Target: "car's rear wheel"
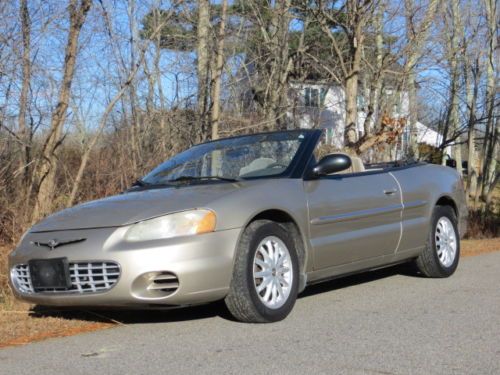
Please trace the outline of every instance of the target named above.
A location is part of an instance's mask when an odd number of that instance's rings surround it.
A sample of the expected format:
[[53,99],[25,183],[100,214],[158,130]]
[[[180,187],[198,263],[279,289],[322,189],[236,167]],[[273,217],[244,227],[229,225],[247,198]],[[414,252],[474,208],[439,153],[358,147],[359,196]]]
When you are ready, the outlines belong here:
[[258,220],[253,222],[246,228],[238,245],[230,290],[225,300],[227,307],[235,318],[241,321],[259,323],[272,322],[282,320],[289,314],[293,307],[297,298],[299,276],[298,269],[298,259],[294,243],[283,227],[274,222],[266,220]]
[[416,261],[416,265],[421,273],[428,277],[441,278],[451,276],[455,271],[458,265],[460,253],[460,238],[458,234],[457,219],[453,208],[446,206],[436,206],[433,213],[430,232],[426,247]]

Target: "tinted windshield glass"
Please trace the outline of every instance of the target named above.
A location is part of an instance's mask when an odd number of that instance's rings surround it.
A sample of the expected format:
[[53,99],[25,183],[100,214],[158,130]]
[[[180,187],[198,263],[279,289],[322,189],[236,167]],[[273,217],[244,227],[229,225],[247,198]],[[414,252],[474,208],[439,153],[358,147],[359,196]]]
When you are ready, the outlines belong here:
[[268,176],[276,176],[285,172],[292,162],[307,134],[299,131],[251,135],[211,142],[195,146],[188,150],[179,154],[157,167],[141,180],[147,184],[167,184],[173,181],[208,178],[239,179]]

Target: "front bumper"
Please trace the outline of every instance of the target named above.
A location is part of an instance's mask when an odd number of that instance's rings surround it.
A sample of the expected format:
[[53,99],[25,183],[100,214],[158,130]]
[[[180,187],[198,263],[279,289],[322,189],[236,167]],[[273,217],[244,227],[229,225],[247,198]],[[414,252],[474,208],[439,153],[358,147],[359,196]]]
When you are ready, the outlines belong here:
[[[50,292],[23,293],[11,279],[11,285],[17,297],[34,304],[62,306],[145,307],[177,306],[199,304],[217,300],[225,297],[228,291],[232,275],[234,254],[241,229],[233,229],[193,236],[188,236],[162,240],[132,243],[122,241],[126,227],[40,233],[29,233],[9,258],[9,270],[18,265],[27,264],[30,259],[45,259],[67,257],[70,263],[114,261],[119,264],[121,270],[119,279],[111,289],[103,292],[80,293]],[[152,276],[165,273],[174,274],[178,279],[178,286],[174,292],[164,293],[158,290],[150,290],[148,281]],[[60,241],[68,241],[75,238],[87,238],[82,242],[63,246],[50,250],[46,247],[35,246],[34,242],[47,242],[55,237]]]

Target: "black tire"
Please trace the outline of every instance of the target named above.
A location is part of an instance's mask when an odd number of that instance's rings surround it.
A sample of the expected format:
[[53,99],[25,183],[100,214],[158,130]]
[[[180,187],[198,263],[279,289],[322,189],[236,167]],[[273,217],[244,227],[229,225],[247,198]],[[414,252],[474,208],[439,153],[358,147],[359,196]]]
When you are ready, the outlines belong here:
[[[229,292],[225,299],[226,305],[233,316],[239,321],[253,323],[266,323],[279,321],[284,319],[291,311],[295,303],[298,294],[299,274],[299,267],[297,253],[293,240],[284,228],[277,223],[267,220],[255,220],[244,230],[236,251],[233,275]],[[262,302],[257,294],[253,276],[254,259],[258,246],[262,240],[269,236],[274,236],[280,239],[286,246],[290,255],[292,270],[292,281],[288,298],[282,306],[277,308],[269,308]]]
[[[443,278],[451,276],[457,268],[459,262],[460,252],[460,238],[457,223],[457,217],[452,207],[448,206],[436,206],[433,212],[431,222],[431,227],[425,249],[423,251],[417,259],[415,263],[419,271],[425,276],[435,278]],[[454,231],[456,240],[456,251],[454,260],[449,266],[445,266],[439,259],[435,236],[436,230],[439,220],[444,217],[448,218],[451,223]]]

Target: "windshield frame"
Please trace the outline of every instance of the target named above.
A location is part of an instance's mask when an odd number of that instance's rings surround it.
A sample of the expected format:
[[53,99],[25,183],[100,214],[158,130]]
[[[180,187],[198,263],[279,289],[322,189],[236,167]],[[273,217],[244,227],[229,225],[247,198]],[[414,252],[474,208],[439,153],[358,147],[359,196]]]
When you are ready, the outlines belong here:
[[218,139],[198,144],[191,147],[182,152],[175,155],[161,163],[145,175],[142,179],[138,180],[139,184],[136,185],[134,190],[141,189],[139,190],[158,187],[171,187],[181,185],[203,184],[222,183],[230,183],[230,181],[219,180],[215,179],[201,179],[186,181],[182,183],[171,181],[164,184],[154,184],[146,180],[146,177],[162,165],[168,162],[182,153],[197,147],[209,144],[221,142],[229,142],[233,140],[249,137],[261,137],[270,135],[283,133],[290,134],[296,133],[297,137],[302,134],[304,137],[291,161],[286,169],[280,173],[270,175],[254,176],[250,176],[238,178],[238,181],[245,181],[263,179],[286,178],[301,178],[309,157],[305,154],[311,153],[321,132],[320,130],[304,129],[297,129],[292,130],[254,133]]

